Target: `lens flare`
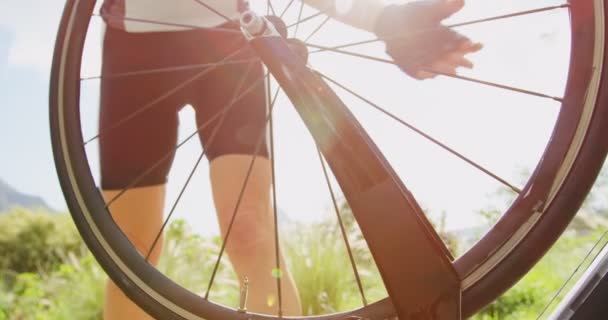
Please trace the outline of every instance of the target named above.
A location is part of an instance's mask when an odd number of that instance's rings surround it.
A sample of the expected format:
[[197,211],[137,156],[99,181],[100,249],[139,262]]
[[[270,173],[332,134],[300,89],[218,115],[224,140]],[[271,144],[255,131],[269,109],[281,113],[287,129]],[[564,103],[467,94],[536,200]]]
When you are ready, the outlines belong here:
[[266,302],[268,307],[270,307],[274,306],[276,300],[274,295],[272,294],[271,294],[267,296],[267,300]]
[[274,268],[271,273],[272,273],[273,278],[278,279],[282,277],[282,270],[278,268]]

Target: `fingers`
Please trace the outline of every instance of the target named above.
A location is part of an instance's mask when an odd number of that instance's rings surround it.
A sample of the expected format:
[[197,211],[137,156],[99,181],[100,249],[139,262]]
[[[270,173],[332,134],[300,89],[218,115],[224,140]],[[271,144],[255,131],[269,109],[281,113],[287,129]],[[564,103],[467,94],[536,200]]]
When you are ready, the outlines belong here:
[[445,53],[438,58],[433,61],[430,65],[433,69],[447,73],[454,73],[455,69],[462,67],[464,68],[471,69],[474,67],[473,63],[468,59],[464,56],[479,51],[483,46],[479,43],[474,43],[468,39],[465,39],[452,50]]
[[435,43],[433,46],[441,54],[453,52],[460,52],[463,54],[471,53],[479,51],[483,46],[479,43],[474,43],[466,36],[450,28],[443,26],[439,26],[434,30],[427,33],[420,37],[424,37],[425,41]]
[[441,57],[440,61],[448,62],[459,67],[464,67],[470,69],[474,66],[472,62],[465,57],[465,55],[477,52],[482,49],[483,45],[479,43],[474,43],[468,39],[463,42],[453,51],[448,53]]
[[438,74],[420,70],[422,71],[420,71],[416,72],[413,76],[415,79],[420,80],[424,80],[434,78],[437,76],[437,75]]
[[440,61],[442,62],[438,62],[431,64],[428,68],[426,72],[430,72],[434,74],[435,77],[438,74],[456,74],[456,68],[459,66],[446,61]]
[[466,69],[471,69],[474,67],[473,63],[462,55],[458,54],[451,54],[446,57],[444,64],[445,63],[455,66],[456,68],[461,67],[468,68]]
[[438,21],[445,19],[449,17],[459,11],[464,7],[464,0],[435,0],[436,17]]
[[482,49],[483,47],[484,46],[480,43],[473,43],[471,40],[467,39],[466,40],[459,44],[459,45],[456,50],[456,51],[461,53],[464,54],[462,55],[476,52]]
[[457,50],[445,54],[431,63],[421,66],[410,74],[415,78],[421,80],[434,78],[439,74],[456,74],[456,70],[459,68],[473,69],[474,65],[470,60],[465,57],[467,54],[479,51],[481,49],[481,45],[467,41],[459,46]]

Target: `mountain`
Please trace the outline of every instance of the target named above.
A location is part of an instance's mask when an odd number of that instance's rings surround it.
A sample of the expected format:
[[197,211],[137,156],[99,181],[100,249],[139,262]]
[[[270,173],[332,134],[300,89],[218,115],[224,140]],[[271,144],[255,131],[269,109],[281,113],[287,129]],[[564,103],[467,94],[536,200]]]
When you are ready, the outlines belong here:
[[4,181],[0,179],[0,212],[6,211],[11,208],[17,206],[29,208],[39,208],[51,211],[54,211],[46,204],[42,198],[37,196],[25,194],[20,192],[16,190]]

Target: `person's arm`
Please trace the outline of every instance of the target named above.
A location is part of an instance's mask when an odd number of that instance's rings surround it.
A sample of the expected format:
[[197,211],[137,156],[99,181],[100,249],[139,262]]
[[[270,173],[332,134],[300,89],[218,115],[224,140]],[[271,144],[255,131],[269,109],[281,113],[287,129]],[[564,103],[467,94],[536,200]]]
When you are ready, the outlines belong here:
[[301,0],[305,3],[317,9],[342,22],[357,28],[372,32],[375,28],[376,22],[386,5],[383,0],[353,0],[349,1],[335,0]]
[[[386,52],[393,60],[398,67],[407,74],[417,79],[432,78],[439,74],[455,74],[458,67],[472,68],[473,64],[465,56],[481,49],[481,44],[475,43],[465,36],[450,28],[443,25],[442,21],[462,9],[465,0],[420,0],[399,4],[386,4],[381,0],[301,0],[334,18],[352,26],[369,31],[377,35],[386,45]],[[341,3],[349,4],[349,8],[340,8]]]

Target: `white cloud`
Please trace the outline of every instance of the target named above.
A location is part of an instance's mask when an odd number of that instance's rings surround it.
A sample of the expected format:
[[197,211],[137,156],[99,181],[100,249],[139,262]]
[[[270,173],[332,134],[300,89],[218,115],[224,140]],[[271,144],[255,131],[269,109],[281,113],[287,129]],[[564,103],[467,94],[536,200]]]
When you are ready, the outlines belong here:
[[8,30],[12,39],[9,49],[8,58],[8,63],[11,65],[36,68],[43,73],[48,73],[50,69],[55,36],[63,7],[64,1],[60,0],[10,0],[0,2],[0,29]]

